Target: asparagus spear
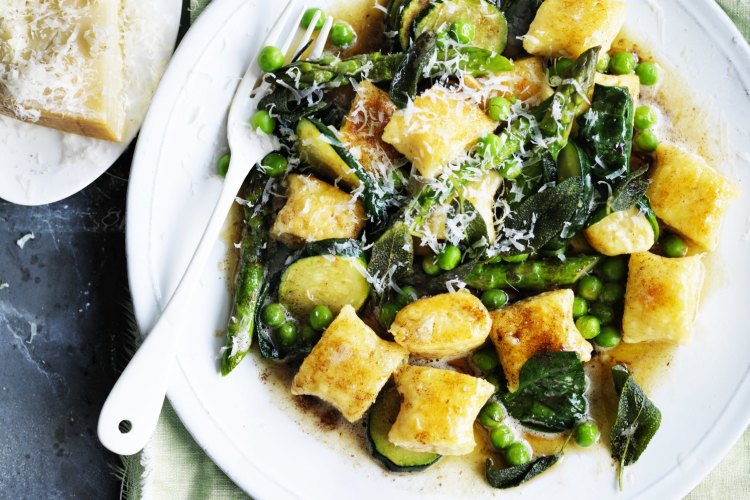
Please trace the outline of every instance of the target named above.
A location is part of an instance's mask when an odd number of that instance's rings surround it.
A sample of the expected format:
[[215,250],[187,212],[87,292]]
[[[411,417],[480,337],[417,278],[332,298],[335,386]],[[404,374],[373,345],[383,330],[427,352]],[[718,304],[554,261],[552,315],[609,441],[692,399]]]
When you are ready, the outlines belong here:
[[239,364],[249,351],[255,327],[256,310],[259,306],[259,298],[266,279],[266,271],[263,255],[267,243],[268,233],[265,220],[268,210],[268,203],[261,203],[267,177],[258,170],[254,170],[245,182],[244,197],[247,203],[243,207],[246,224],[241,242],[239,266],[235,281],[235,289],[232,308],[226,331],[226,341],[220,365],[222,375],[227,375]]
[[[358,81],[366,78],[373,82],[392,81],[407,54],[403,53],[384,54],[376,52],[367,54],[362,54],[343,59],[327,54],[316,60],[296,61],[278,70],[274,74],[277,83],[284,87],[299,90],[304,90],[314,86],[332,88],[350,84],[352,80]],[[454,70],[460,70],[476,76],[513,70],[513,63],[503,56],[485,49],[474,47],[460,47],[438,50],[436,54],[436,63],[429,67],[430,75],[435,76]]]
[[544,290],[556,286],[572,285],[588,272],[601,260],[601,256],[579,256],[569,258],[564,261],[528,261],[520,263],[481,263],[474,266],[465,279],[468,286],[480,290],[485,290],[499,288],[513,288],[519,290]]

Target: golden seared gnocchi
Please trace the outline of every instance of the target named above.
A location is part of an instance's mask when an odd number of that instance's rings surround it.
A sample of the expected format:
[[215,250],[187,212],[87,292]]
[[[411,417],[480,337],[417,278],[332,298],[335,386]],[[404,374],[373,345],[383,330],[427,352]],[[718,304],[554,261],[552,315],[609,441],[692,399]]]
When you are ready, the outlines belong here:
[[279,212],[270,230],[270,235],[295,249],[306,242],[316,241],[332,238],[354,238],[358,237],[366,222],[364,210],[359,200],[335,187],[312,176],[292,174],[288,178],[288,197],[284,206]]
[[476,446],[474,435],[474,422],[481,408],[495,391],[495,387],[485,380],[453,371],[423,366],[405,365],[395,373],[397,388],[402,397],[402,401],[399,413],[388,435],[389,442],[412,451],[437,453],[444,455],[464,455],[470,453]]
[[321,338],[302,364],[292,382],[291,391],[293,395],[313,395],[335,406],[349,422],[356,422],[374,402],[379,392],[396,369],[408,360],[408,352],[397,344],[380,339],[357,315],[355,311],[350,305],[346,305],[325,331]]
[[573,305],[574,293],[569,288],[544,293],[519,301],[510,306],[491,312],[492,324],[490,337],[496,348],[510,391],[514,390],[518,387],[519,374],[525,362],[538,353],[549,351],[575,351],[583,362],[589,361],[591,357],[592,347],[580,334],[573,319]]
[[418,97],[406,108],[395,113],[384,130],[382,139],[393,146],[409,160],[421,175],[427,179],[434,179],[444,171],[448,163],[467,151],[482,137],[492,132],[497,126],[497,122],[491,119],[478,104],[471,102],[459,93],[453,92],[441,86],[435,86]]
[[396,316],[389,330],[393,335],[395,341],[416,356],[426,358],[455,357],[465,354],[485,342],[490,330],[491,322],[488,311],[478,298],[466,291],[460,291],[420,299],[404,307]]
[[584,234],[589,244],[598,252],[608,256],[613,256],[648,251],[655,243],[654,230],[644,214],[636,206],[626,210],[614,212],[585,230]]
[[683,342],[689,339],[697,312],[704,275],[704,269],[700,255],[681,258],[669,258],[646,252],[634,254],[630,257],[623,318],[623,342],[630,343],[656,341]]
[[739,191],[737,187],[707,164],[705,160],[674,145],[665,143],[659,145],[655,153],[655,159],[651,175],[651,183],[647,193],[654,211],[664,223],[706,250],[714,250],[718,243],[720,226],[730,201],[738,195]]
[[523,45],[525,50],[531,54],[549,57],[578,57],[586,50],[595,46],[601,46],[603,51],[607,52],[624,24],[627,11],[627,2],[623,0],[546,0],[541,5],[524,39]]

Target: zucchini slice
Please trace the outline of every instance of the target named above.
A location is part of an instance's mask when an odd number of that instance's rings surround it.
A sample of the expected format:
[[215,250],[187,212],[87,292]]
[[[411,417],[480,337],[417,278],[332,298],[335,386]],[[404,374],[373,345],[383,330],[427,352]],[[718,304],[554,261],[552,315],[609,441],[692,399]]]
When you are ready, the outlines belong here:
[[308,119],[301,119],[296,128],[298,150],[302,160],[307,162],[315,171],[333,181],[338,180],[351,189],[357,188],[360,182],[355,172],[334,148],[332,144],[314,122]]
[[396,388],[391,388],[383,391],[371,408],[368,421],[368,436],[372,449],[373,456],[390,470],[398,472],[413,472],[423,470],[436,462],[442,455],[432,453],[411,451],[391,443],[387,437],[390,430],[398,415],[400,404],[400,398]]
[[414,22],[417,18],[430,4],[432,0],[405,0],[401,9],[399,21],[399,39],[402,49],[405,50],[409,47],[413,32],[413,28]]
[[430,5],[415,19],[413,27],[414,40],[427,30],[435,32],[448,30],[453,22],[459,20],[464,20],[473,24],[475,28],[475,37],[470,45],[493,51],[499,54],[504,51],[507,41],[508,28],[505,17],[501,10],[487,0],[440,0]]
[[344,305],[350,304],[357,310],[362,307],[369,295],[370,287],[365,275],[366,263],[359,257],[339,255],[322,254],[299,259],[287,268],[281,276],[278,295],[279,300],[290,313],[298,318],[307,318],[315,305],[327,305],[336,316]]
[[333,131],[321,122],[313,118],[301,119],[297,126],[298,148],[301,158],[312,166],[317,172],[335,182],[340,182],[352,190],[356,189],[363,185],[362,202],[370,220],[377,226],[382,226],[387,221],[388,195],[379,184],[377,180],[357,161],[338,139]]

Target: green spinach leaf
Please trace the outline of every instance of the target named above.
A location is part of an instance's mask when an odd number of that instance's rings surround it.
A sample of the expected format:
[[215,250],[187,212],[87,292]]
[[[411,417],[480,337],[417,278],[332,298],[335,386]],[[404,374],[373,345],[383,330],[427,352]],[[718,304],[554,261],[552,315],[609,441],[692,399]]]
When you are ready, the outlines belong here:
[[615,188],[607,203],[608,213],[626,210],[637,204],[645,195],[651,181],[644,175],[648,171],[648,167],[642,167],[626,176]]
[[368,272],[376,281],[373,285],[373,292],[380,298],[390,285],[413,272],[413,262],[414,256],[413,239],[407,225],[402,221],[397,221],[388,228],[372,247],[368,268]]
[[530,25],[534,18],[538,9],[544,0],[505,0],[502,5],[502,9],[506,17],[508,28],[508,39],[505,52],[510,56],[517,56],[525,54],[522,37],[528,33]]
[[632,147],[634,110],[632,98],[626,88],[595,85],[590,109],[578,118],[580,128],[578,137],[579,141],[586,152],[593,161],[593,173],[595,177],[611,181],[625,175],[629,172],[629,165]]
[[569,178],[554,186],[540,191],[530,196],[520,203],[512,215],[508,218],[496,244],[501,250],[501,254],[512,255],[537,251],[554,238],[560,235],[563,230],[575,216],[583,200],[585,194],[579,179],[575,178]]
[[616,418],[611,431],[610,440],[613,457],[619,461],[618,482],[622,490],[622,476],[624,467],[637,461],[660,426],[661,420],[661,413],[658,409],[647,397],[624,366],[617,365],[612,368],[612,375],[616,392],[619,397]]
[[532,479],[557,463],[562,456],[562,451],[553,455],[540,457],[525,464],[506,468],[502,468],[495,465],[491,459],[486,460],[485,473],[487,480],[492,487],[501,489],[505,489],[515,487]]
[[389,94],[393,102],[400,108],[405,108],[410,100],[415,98],[417,91],[417,87],[419,80],[423,78],[425,68],[437,51],[437,38],[433,32],[424,32],[408,50],[403,60],[399,66],[392,80]]
[[559,432],[573,428],[575,424],[583,418],[588,407],[584,397],[585,387],[585,377],[582,364],[576,352],[560,351],[562,352],[543,352],[532,357],[524,364],[520,372],[518,390],[503,396],[503,401],[510,415],[528,427],[547,432]]

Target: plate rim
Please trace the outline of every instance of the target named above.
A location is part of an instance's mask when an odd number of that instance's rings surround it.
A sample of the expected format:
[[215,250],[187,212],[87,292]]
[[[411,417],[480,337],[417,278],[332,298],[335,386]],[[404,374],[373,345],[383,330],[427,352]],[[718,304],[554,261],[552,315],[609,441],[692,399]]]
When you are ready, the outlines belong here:
[[[246,458],[210,417],[211,411],[203,405],[190,383],[183,366],[179,363],[180,377],[175,376],[168,392],[168,398],[184,426],[196,442],[235,484],[246,492],[259,498],[271,495],[275,498],[297,498],[294,494],[258,469],[249,474],[245,468],[241,473],[232,467],[233,461]],[[696,444],[694,450],[710,437],[716,444],[708,460],[700,461],[686,468],[694,474],[686,475],[683,468],[674,467],[653,483],[643,489],[650,497],[656,493],[670,496],[678,493],[683,497],[708,476],[750,425],[750,364],[743,379],[738,382],[737,389],[712,427]],[[154,140],[152,129],[158,129],[159,116],[158,109],[167,101],[160,94],[166,94],[167,82],[178,79],[179,73],[188,74],[193,67],[187,64],[201,56],[190,52],[192,46],[213,35],[217,28],[210,27],[226,16],[232,5],[241,8],[245,3],[259,0],[214,0],[187,33],[175,52],[154,96],[155,105],[148,110],[136,148],[132,164],[134,173],[141,156],[147,154],[150,143],[157,143],[160,150],[163,142],[164,132],[157,134],[158,140]],[[711,0],[703,0],[689,6],[680,5],[704,30],[726,56],[730,65],[746,82],[750,82],[750,45],[721,7]],[[134,248],[139,242],[130,226],[135,217],[128,217],[126,227],[126,252],[128,256],[128,274],[131,285],[142,282],[148,272],[139,273],[130,256],[135,255]],[[667,477],[680,473],[682,478],[680,490],[659,491],[659,484],[665,485]],[[731,433],[717,433],[717,423],[727,421],[744,422],[744,427],[736,426]],[[137,321],[142,332],[148,328],[150,319],[140,316],[135,292],[133,295]],[[142,196],[135,195],[132,181],[129,186],[127,203],[128,213]],[[692,9],[708,9],[712,15],[698,17]],[[199,414],[194,411],[197,404],[204,411]],[[223,443],[217,444],[216,438],[223,438]],[[739,64],[743,62],[747,63],[745,69]],[[172,103],[178,98],[175,92]],[[710,25],[721,29],[709,29]]]

